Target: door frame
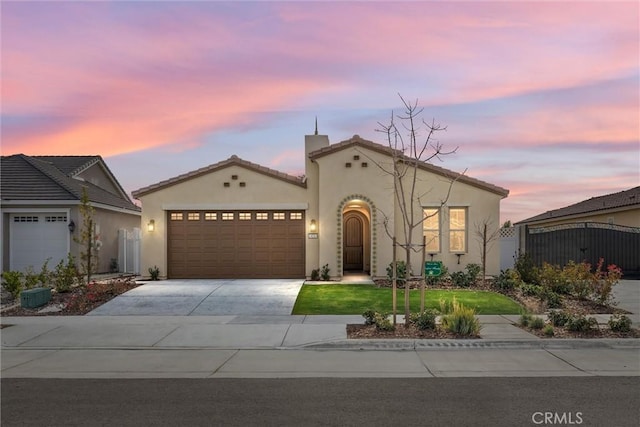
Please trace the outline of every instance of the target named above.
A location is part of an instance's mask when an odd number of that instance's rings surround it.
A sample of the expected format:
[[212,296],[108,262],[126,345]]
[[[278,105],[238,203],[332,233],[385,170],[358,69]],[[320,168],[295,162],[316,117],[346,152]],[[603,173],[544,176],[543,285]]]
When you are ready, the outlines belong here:
[[346,271],[356,271],[354,270],[347,270],[345,267],[345,256],[346,238],[343,236],[346,235],[346,222],[348,218],[353,217],[357,218],[362,222],[362,264],[361,271],[369,274],[371,269],[371,264],[370,260],[371,254],[371,232],[370,221],[367,215],[362,211],[358,209],[348,209],[343,212],[342,219],[343,226],[342,253],[342,274]]

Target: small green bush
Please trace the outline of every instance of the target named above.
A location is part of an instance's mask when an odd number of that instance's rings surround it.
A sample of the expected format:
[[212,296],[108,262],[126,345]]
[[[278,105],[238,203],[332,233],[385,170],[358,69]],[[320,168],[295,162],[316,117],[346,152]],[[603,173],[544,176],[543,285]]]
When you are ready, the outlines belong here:
[[160,271],[159,269],[155,264],[154,267],[149,267],[148,270],[150,277],[152,281],[158,281],[159,279]]
[[562,300],[561,296],[557,293],[553,291],[549,290],[546,290],[543,294],[543,298],[546,302],[548,307],[551,308],[558,308],[562,307]]
[[436,325],[436,318],[439,313],[435,310],[431,309],[427,309],[420,313],[412,313],[410,317],[411,323],[415,324],[418,329],[423,330],[431,329],[435,329]]
[[451,273],[450,276],[452,282],[455,286],[460,287],[467,288],[471,286],[476,283],[479,274],[482,268],[478,264],[470,263],[465,268],[466,271],[462,271]]
[[539,284],[538,274],[538,270],[533,261],[531,257],[527,254],[519,254],[515,261],[514,267],[518,273],[522,281],[529,284]]
[[532,318],[529,324],[529,327],[536,330],[541,329],[545,326],[544,320],[540,317],[536,317],[538,316]]
[[598,329],[598,325],[597,320],[593,317],[588,317],[588,318],[583,315],[579,315],[569,319],[565,325],[565,326],[569,331],[580,332],[589,332]]
[[554,336],[555,333],[552,325],[547,325],[543,327],[543,332],[545,336],[550,337]]
[[539,277],[540,285],[544,287],[545,290],[560,294],[571,294],[571,285],[565,274],[563,274],[563,270],[558,266],[551,265],[545,262],[539,272]]
[[[396,261],[396,278],[398,283],[404,283],[406,280],[407,271],[406,270],[406,265],[405,261]],[[388,279],[391,280],[393,279],[393,262],[386,267],[387,275]]]
[[477,317],[474,309],[465,307],[455,299],[451,302],[452,310],[449,314],[442,315],[442,325],[447,330],[458,335],[465,336],[471,336],[478,335],[481,329],[481,325]]
[[320,274],[319,269],[313,269],[311,273],[311,277],[310,277],[312,281],[319,281],[320,279]]
[[482,267],[478,264],[473,263],[469,263],[465,268],[467,273],[467,278],[470,283],[470,285],[473,285],[477,280],[482,270]]
[[71,287],[78,278],[79,274],[76,266],[74,257],[69,253],[67,257],[67,262],[65,263],[62,259],[55,268],[53,276],[53,284],[56,290],[62,293],[70,291]]
[[530,324],[533,318],[531,314],[525,313],[521,315],[519,320],[519,324],[524,327],[528,327]]
[[330,279],[330,269],[327,263],[323,266],[322,266],[320,274],[322,280],[325,281],[329,281]]
[[39,274],[35,273],[35,272],[32,266],[28,266],[25,270],[24,275],[23,273],[24,282],[24,286],[26,289],[30,289],[35,288],[38,284],[40,276]]
[[531,296],[542,297],[544,293],[544,289],[542,286],[538,285],[523,283],[520,288],[522,292],[523,295],[527,296]]
[[616,314],[611,317],[608,322],[609,327],[612,331],[619,332],[630,332],[632,323],[631,319],[625,315],[620,315]]
[[559,327],[563,326],[571,319],[571,315],[565,311],[559,310],[553,310],[548,313],[548,318],[552,325]]
[[365,320],[365,325],[370,325],[375,324],[376,312],[373,310],[367,310],[362,314],[362,318],[363,316]]
[[2,274],[3,285],[6,291],[10,293],[14,299],[18,298],[23,288],[22,279],[23,274],[18,271],[3,271]]
[[511,269],[507,269],[500,272],[500,274],[494,282],[494,287],[500,290],[511,290],[515,288],[521,284],[520,277],[516,270]]
[[384,313],[376,313],[375,317],[375,321],[376,329],[382,331],[391,331],[395,329],[395,327],[392,322],[389,318],[388,314]]

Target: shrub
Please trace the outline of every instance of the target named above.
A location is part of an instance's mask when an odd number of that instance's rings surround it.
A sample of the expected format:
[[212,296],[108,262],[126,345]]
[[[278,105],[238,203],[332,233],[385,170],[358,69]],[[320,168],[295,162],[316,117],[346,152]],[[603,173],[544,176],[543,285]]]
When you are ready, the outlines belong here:
[[53,275],[53,284],[56,290],[61,293],[68,292],[78,277],[79,273],[76,266],[74,257],[69,253],[67,257],[67,262],[65,263],[62,259],[55,268],[55,271]]
[[10,293],[14,299],[18,298],[23,288],[22,279],[22,273],[18,271],[3,271],[2,274],[3,285],[6,291]]
[[154,267],[149,267],[148,270],[150,277],[152,281],[158,281],[159,279],[160,271],[159,269],[155,264]]
[[544,321],[541,317],[537,317],[537,316],[532,318],[529,324],[529,328],[530,327],[537,330],[542,329],[545,325]]
[[467,274],[467,278],[468,280],[470,285],[474,285],[477,280],[479,275],[483,268],[479,265],[474,263],[470,263],[465,267]]
[[613,287],[622,277],[622,270],[614,264],[608,265],[606,272],[602,270],[604,262],[604,258],[600,258],[594,274],[595,279],[593,282],[592,297],[598,304],[607,304],[611,302],[611,294]]
[[558,308],[562,307],[562,300],[559,294],[553,291],[549,290],[545,290],[542,296],[542,297],[546,302],[548,307],[551,308]]
[[591,284],[593,281],[594,277],[591,271],[591,264],[584,262],[580,263],[576,263],[573,261],[569,261],[564,267],[562,271],[562,275],[569,285],[571,289],[571,293],[575,296],[581,299],[585,299],[591,294]]
[[384,331],[391,331],[395,329],[395,327],[389,317],[386,313],[376,313],[375,316],[375,325],[377,330]]
[[570,331],[579,332],[589,332],[594,330],[598,328],[597,320],[593,317],[588,317],[588,318],[583,315],[577,315],[579,316],[571,317],[564,326]]
[[40,275],[35,273],[32,266],[28,266],[25,270],[24,275],[23,273],[24,283],[24,287],[27,289],[31,289],[36,287],[39,281],[39,279]]
[[362,314],[362,318],[363,316],[365,320],[365,325],[370,325],[375,324],[376,312],[373,310],[367,310]]
[[119,267],[117,258],[110,258],[110,259],[109,271],[112,273],[116,273],[119,271]]
[[323,266],[322,266],[320,274],[322,280],[325,281],[329,281],[330,279],[330,269],[327,263]]
[[531,314],[525,313],[521,315],[519,320],[519,324],[524,327],[528,327],[530,324],[533,318]]
[[531,284],[539,284],[538,275],[538,270],[534,264],[532,259],[528,254],[524,254],[520,253],[516,259],[514,267],[518,273],[522,281]]
[[540,298],[542,297],[544,293],[544,289],[542,286],[538,285],[523,283],[520,288],[523,295],[528,296],[535,296]]
[[310,277],[312,281],[318,281],[320,280],[320,276],[319,269],[313,269],[311,273],[311,277]]
[[553,310],[548,313],[548,317],[552,325],[559,327],[563,326],[571,319],[571,315],[565,311],[557,310]]
[[538,274],[539,284],[549,291],[559,294],[569,294],[571,291],[571,286],[559,266],[552,265],[545,262],[540,270]]
[[477,264],[469,263],[465,268],[466,272],[461,271],[452,273],[450,275],[452,282],[455,286],[462,287],[469,287],[476,283],[479,274],[482,268]]
[[478,335],[480,331],[481,326],[474,309],[465,307],[454,298],[451,303],[452,311],[448,314],[442,315],[442,325],[447,330],[458,335],[467,336]]
[[[406,265],[405,261],[396,261],[396,274],[397,282],[402,283],[406,282]],[[393,279],[393,262],[388,265],[386,270],[388,279],[391,280]]]
[[545,325],[543,329],[543,334],[548,337],[550,337],[554,336],[554,329],[552,325]]
[[611,316],[608,322],[609,327],[612,331],[619,332],[631,332],[631,327],[632,321],[628,316],[624,315],[616,315]]
[[497,278],[494,282],[494,287],[501,290],[511,290],[515,288],[521,284],[521,280],[519,275],[516,270],[510,269],[502,270]]
[[436,317],[439,313],[435,310],[431,309],[427,309],[420,313],[412,313],[410,317],[411,323],[415,324],[418,329],[423,330],[431,329],[435,329],[436,325]]

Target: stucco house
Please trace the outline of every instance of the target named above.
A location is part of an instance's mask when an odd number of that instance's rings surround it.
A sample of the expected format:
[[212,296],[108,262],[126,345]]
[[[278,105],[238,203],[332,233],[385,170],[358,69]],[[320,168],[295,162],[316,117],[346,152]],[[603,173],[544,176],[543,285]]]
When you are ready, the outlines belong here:
[[[399,206],[394,195],[393,177],[377,166],[391,163],[393,156],[390,148],[355,136],[339,143],[331,144],[327,135],[305,136],[305,173],[303,177],[292,176],[233,156],[217,163],[134,191],[133,196],[142,202],[142,272],[156,265],[164,278],[309,278],[313,270],[328,266],[332,278],[341,278],[345,272],[364,272],[374,277],[385,276],[393,251],[391,234],[402,235]],[[485,219],[499,224],[500,200],[508,196],[508,190],[421,161],[418,172],[418,184],[422,198],[416,214],[428,213],[429,217],[412,240],[422,244],[422,233],[429,237],[427,246],[428,260],[442,261],[451,271],[463,270],[467,263],[480,263],[480,246],[474,240],[472,229],[477,222]],[[493,247],[487,258],[487,274],[499,273],[499,248]],[[399,249],[397,259],[403,259],[403,252]],[[450,183],[456,177],[449,196]]]
[[621,267],[626,278],[640,277],[640,186],[626,190],[590,198],[574,204],[539,214],[514,224],[519,229],[519,249],[521,253],[526,253],[538,264],[545,262],[563,265],[570,261],[587,261],[595,266],[601,257],[608,264],[612,263]]
[[0,173],[2,249],[0,255],[3,270],[24,270],[30,267],[38,272],[45,261],[49,259],[48,267],[52,270],[60,260],[66,260],[68,252],[78,260],[80,249],[74,238],[78,238],[84,222],[79,210],[83,188],[86,188],[90,203],[93,207],[98,258],[97,272],[107,272],[113,269],[112,259],[118,259],[118,230],[140,228],[141,209],[133,203],[100,156],[29,156],[22,154],[1,157]]

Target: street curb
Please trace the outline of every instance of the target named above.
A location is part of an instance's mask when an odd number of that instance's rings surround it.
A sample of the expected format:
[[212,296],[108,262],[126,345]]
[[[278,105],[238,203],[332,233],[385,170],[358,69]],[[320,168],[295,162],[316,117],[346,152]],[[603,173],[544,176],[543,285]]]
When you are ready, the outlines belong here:
[[311,350],[448,350],[489,349],[594,349],[640,349],[640,339],[632,338],[628,339],[546,339],[513,341],[499,340],[377,340],[373,339],[363,340],[345,340],[305,345],[298,347]]

